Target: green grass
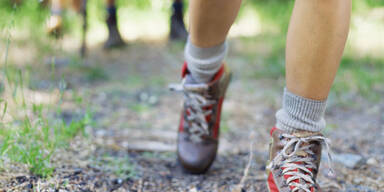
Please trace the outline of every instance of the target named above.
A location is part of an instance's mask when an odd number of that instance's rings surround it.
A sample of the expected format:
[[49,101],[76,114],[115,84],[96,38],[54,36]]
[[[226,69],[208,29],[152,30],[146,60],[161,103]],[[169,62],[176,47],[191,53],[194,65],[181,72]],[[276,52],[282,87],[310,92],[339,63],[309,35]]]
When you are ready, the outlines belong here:
[[[31,173],[37,175],[45,177],[50,175],[54,169],[51,159],[58,148],[66,147],[73,137],[80,133],[85,134],[85,127],[91,124],[92,120],[92,116],[91,112],[86,112],[79,120],[75,120],[68,123],[62,119],[47,115],[47,113],[57,112],[57,116],[61,116],[60,100],[58,105],[51,106],[40,104],[30,104],[25,102],[25,96],[23,92],[25,87],[23,70],[12,67],[5,67],[2,73],[5,74],[9,89],[12,93],[11,100],[0,99],[1,114],[2,120],[7,111],[7,106],[8,102],[12,102],[16,111],[20,111],[23,115],[7,113],[12,116],[12,121],[8,122],[0,121],[0,162],[2,162],[7,159],[11,160],[12,162],[25,164],[29,169]],[[82,100],[78,97],[74,97],[75,101],[80,105]],[[1,96],[5,96],[6,89]],[[0,166],[5,166],[1,163]]]
[[129,156],[125,156],[121,157],[111,156],[107,154],[102,157],[94,160],[95,165],[99,166],[105,171],[113,173],[116,176],[121,179],[126,179],[135,177],[139,174],[136,169],[135,165],[129,162],[131,161]]
[[37,118],[31,118],[26,115],[22,118],[9,123],[0,123],[0,147],[1,160],[5,160],[7,158],[14,162],[21,163],[27,165],[32,174],[33,174],[45,177],[50,175],[54,169],[51,160],[51,158],[58,148],[66,147],[71,140],[73,138],[79,133],[85,134],[85,127],[91,124],[92,120],[92,116],[90,112],[87,112],[81,119],[67,123],[60,119],[47,118],[43,113],[47,106],[41,105],[33,105],[33,113]]
[[230,113],[223,111],[222,114],[220,125],[220,130],[222,134],[227,133],[230,131],[230,128],[228,124],[228,120],[231,115]]
[[338,95],[342,95],[351,92],[357,93],[363,96],[372,101],[378,101],[381,97],[383,93],[384,71],[384,59],[376,59],[368,57],[364,58],[356,58],[346,55],[342,60],[340,70],[336,78],[335,83],[333,88],[334,92]]
[[137,103],[130,105],[129,108],[130,109],[135,112],[141,114],[147,112],[151,109],[151,106],[147,105],[149,104],[141,103]]
[[[58,88],[60,91],[60,101],[53,105],[49,105],[26,103],[24,92],[28,87],[30,76],[33,72],[31,67],[22,67],[16,66],[8,61],[8,52],[13,43],[21,43],[19,42],[13,42],[14,34],[11,32],[22,29],[33,28],[38,30],[31,30],[27,37],[36,41],[35,46],[40,47],[46,47],[42,51],[50,49],[41,41],[41,33],[43,30],[43,23],[48,12],[46,9],[41,8],[37,1],[26,1],[19,7],[8,5],[3,0],[0,4],[0,15],[3,19],[0,22],[1,29],[0,34],[0,40],[6,44],[4,58],[1,65],[0,102],[0,170],[6,169],[6,163],[10,162],[27,166],[31,174],[45,177],[51,175],[55,168],[52,159],[59,148],[66,147],[73,138],[80,133],[85,135],[85,127],[92,123],[92,114],[89,110],[79,119],[66,122],[60,118],[61,112],[62,94],[65,88],[65,83],[60,83],[58,87],[53,87],[52,90]],[[96,70],[91,70],[90,78],[99,78],[101,73]],[[4,121],[5,115],[11,116],[11,121]],[[76,97],[76,102],[80,105],[82,100]],[[55,79],[54,69],[51,77]],[[12,109],[9,109],[12,102]]]

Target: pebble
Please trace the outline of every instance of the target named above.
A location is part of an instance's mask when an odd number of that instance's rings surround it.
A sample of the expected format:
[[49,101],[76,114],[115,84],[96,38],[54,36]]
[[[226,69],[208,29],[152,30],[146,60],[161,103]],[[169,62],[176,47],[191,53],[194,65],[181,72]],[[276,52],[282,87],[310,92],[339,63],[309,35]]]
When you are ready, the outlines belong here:
[[353,169],[359,168],[361,166],[366,162],[365,158],[360,155],[353,154],[349,153],[344,153],[340,154],[335,154],[333,155],[333,159],[334,161],[339,163],[343,165],[348,168]]
[[111,182],[113,182],[113,184],[117,185],[122,184],[123,180],[119,178],[117,179],[115,179]]
[[77,169],[75,169],[73,173],[73,175],[77,175],[81,174],[83,170],[79,168]]
[[359,191],[364,192],[376,192],[376,191],[366,186],[358,185],[347,185],[346,187],[346,191],[349,192],[361,192]]
[[370,158],[367,160],[367,164],[373,166],[378,165],[379,164],[377,160],[374,158]]
[[358,184],[360,184],[364,182],[364,180],[362,178],[358,177],[353,179],[353,183]]
[[34,184],[30,183],[25,187],[28,189],[33,189],[33,185]]
[[27,181],[27,177],[25,176],[19,176],[14,179],[16,179],[18,183],[23,183]]

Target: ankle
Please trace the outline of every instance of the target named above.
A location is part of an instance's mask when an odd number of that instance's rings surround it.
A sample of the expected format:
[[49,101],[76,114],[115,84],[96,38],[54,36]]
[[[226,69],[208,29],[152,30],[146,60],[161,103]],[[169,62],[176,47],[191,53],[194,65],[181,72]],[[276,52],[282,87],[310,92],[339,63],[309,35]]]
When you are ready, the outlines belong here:
[[314,132],[319,132],[326,127],[326,123],[324,119],[324,114],[326,106],[326,100],[314,100],[302,97],[294,94],[285,89],[284,92],[283,103],[283,107],[276,114],[276,121],[277,119],[276,127],[279,129],[284,130],[289,132],[293,132],[299,130]]
[[227,49],[226,41],[220,44],[212,47],[206,48],[202,48],[192,44],[191,40],[188,40],[185,50],[185,57],[188,67],[188,68],[191,73],[193,77],[197,82],[206,83],[210,81],[213,77],[219,70],[222,65],[224,59],[226,55]]

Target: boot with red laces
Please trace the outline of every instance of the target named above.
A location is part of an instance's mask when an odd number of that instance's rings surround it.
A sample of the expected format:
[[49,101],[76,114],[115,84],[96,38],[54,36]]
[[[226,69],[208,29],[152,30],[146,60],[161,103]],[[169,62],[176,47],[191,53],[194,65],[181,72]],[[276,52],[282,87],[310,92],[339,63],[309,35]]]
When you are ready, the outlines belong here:
[[178,159],[183,168],[189,173],[198,174],[206,172],[213,162],[217,154],[220,123],[221,110],[225,94],[231,78],[231,74],[226,65],[223,65],[214,77],[211,82],[205,83],[199,83],[194,80],[187,68],[187,64],[184,64],[182,75],[183,79],[181,85],[171,86],[171,90],[180,91],[184,93],[184,101],[179,128],[177,144],[177,151]]
[[[270,192],[320,192],[321,190],[316,181],[318,171],[321,158],[321,145],[324,144],[329,152],[329,140],[322,135],[322,133],[297,130],[291,133],[276,128],[272,128],[271,133],[272,141],[270,147],[270,162],[267,167],[268,175],[267,185]],[[332,160],[328,151],[328,161]]]

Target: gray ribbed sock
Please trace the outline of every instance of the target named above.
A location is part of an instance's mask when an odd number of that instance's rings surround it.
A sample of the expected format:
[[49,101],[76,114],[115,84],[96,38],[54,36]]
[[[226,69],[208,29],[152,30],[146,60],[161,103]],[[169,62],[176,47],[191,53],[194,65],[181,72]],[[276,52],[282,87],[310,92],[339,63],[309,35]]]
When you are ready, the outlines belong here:
[[195,80],[199,82],[209,82],[216,73],[220,68],[225,57],[227,52],[227,46],[226,42],[213,47],[207,48],[201,48],[196,46],[192,44],[189,38],[185,48],[185,57],[188,67],[188,68],[192,75]]
[[324,114],[326,106],[326,100],[321,101],[317,100],[308,99],[294,94],[285,89],[283,99],[283,107],[276,114],[276,118],[277,122],[276,124],[276,128],[290,132],[297,130],[303,130],[315,132],[320,132],[326,125],[324,118]]

